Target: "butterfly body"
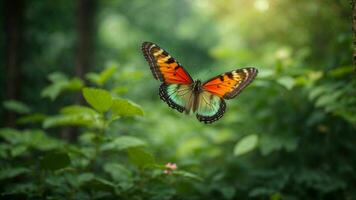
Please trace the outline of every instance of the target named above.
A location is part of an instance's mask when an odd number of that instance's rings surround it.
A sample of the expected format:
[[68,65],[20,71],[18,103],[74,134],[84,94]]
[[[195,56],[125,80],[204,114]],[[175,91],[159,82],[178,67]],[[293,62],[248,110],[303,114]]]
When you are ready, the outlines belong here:
[[226,104],[224,99],[231,99],[235,97],[254,79],[257,74],[257,69],[251,67],[239,69],[224,73],[213,78],[205,82],[198,80],[194,81],[189,74],[179,63],[164,50],[154,43],[148,42],[144,42],[142,45],[142,50],[144,55],[150,66],[154,78],[163,82],[161,85],[159,90],[160,98],[168,104],[172,108],[187,114],[195,114],[198,120],[205,123],[211,123],[216,121],[222,117],[226,109]]

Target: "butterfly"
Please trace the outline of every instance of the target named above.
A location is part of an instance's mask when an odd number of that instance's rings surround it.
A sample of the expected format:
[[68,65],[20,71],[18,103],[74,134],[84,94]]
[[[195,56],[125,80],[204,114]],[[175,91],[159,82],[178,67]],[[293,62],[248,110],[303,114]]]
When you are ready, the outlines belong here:
[[221,74],[212,78],[205,82],[198,80],[194,81],[190,75],[168,52],[151,42],[143,42],[142,47],[143,54],[149,65],[154,78],[162,82],[159,91],[160,98],[172,108],[177,110],[182,113],[190,114],[195,113],[198,120],[204,123],[212,123],[218,120],[223,116],[226,109],[226,104],[224,100],[232,99],[237,96],[240,92],[254,80],[258,72],[257,68],[249,67],[235,70]]

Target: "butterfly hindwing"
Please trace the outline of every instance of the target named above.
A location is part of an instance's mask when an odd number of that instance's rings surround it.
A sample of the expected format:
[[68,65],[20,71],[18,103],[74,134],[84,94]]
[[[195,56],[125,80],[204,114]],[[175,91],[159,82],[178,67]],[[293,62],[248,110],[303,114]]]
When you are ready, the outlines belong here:
[[155,44],[150,42],[144,42],[142,45],[142,50],[144,55],[150,66],[153,76],[158,80],[164,83],[171,84],[191,84],[193,81],[189,74],[174,58],[169,55],[169,53]]
[[231,99],[237,96],[245,87],[251,83],[256,76],[258,72],[256,68],[250,67],[246,68],[239,69],[229,72],[224,73],[213,78],[205,82],[202,87],[206,91],[208,91],[212,93],[225,99]]
[[188,111],[185,109],[189,106],[188,104],[192,102],[193,102],[193,92],[190,86],[191,85],[177,84],[167,84],[163,83],[160,87],[159,94],[160,94],[160,98],[164,101],[172,108],[177,110],[180,112]]
[[200,93],[197,100],[198,104],[198,108],[196,112],[196,116],[198,120],[204,123],[212,123],[220,119],[223,115],[226,109],[226,105],[224,100],[222,98],[207,91],[202,91],[204,92]]

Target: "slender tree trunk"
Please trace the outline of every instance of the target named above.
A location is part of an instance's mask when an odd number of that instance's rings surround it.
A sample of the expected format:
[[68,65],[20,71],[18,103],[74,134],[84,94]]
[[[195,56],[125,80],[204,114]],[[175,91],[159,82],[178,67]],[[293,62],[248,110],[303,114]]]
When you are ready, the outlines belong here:
[[[6,53],[5,60],[6,80],[5,93],[6,99],[13,99],[18,100],[19,98],[20,82],[21,84],[20,74],[22,51],[21,53],[22,35],[23,9],[23,0],[5,0],[4,4],[5,22],[4,30],[5,32],[5,49]],[[9,126],[15,126],[16,115],[12,112],[8,112],[6,115],[6,124]]]
[[[76,21],[77,41],[76,45],[75,66],[75,75],[83,80],[86,71],[92,67],[93,59],[93,41],[94,37],[95,1],[93,0],[77,0],[76,17]],[[78,134],[78,128],[76,127],[64,128],[61,133],[61,137],[73,141],[77,140]],[[76,98],[77,103],[80,104],[83,102],[82,96],[78,95]]]
[[78,35],[77,36],[77,49],[75,61],[75,72],[76,76],[83,78],[84,75],[87,70],[86,69],[90,68],[93,60],[92,58],[93,52],[93,46],[94,24],[94,0],[77,0],[77,27],[76,27]]
[[352,27],[353,32],[354,36],[354,40],[353,55],[353,61],[355,68],[356,66],[356,0],[352,0]]

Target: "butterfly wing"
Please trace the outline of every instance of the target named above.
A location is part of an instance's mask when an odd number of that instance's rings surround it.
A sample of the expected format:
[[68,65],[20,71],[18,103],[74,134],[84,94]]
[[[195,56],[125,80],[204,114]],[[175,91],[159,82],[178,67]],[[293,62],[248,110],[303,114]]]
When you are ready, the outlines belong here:
[[196,116],[198,120],[204,123],[212,123],[220,119],[223,115],[226,109],[226,105],[224,99],[207,91],[202,91],[197,98],[198,107],[196,112]]
[[169,53],[155,44],[150,42],[144,42],[142,45],[142,51],[146,60],[149,62],[150,68],[155,79],[159,80],[164,83],[169,84],[189,84],[193,83],[193,80],[189,74],[173,57],[169,55]]
[[198,97],[198,107],[196,116],[199,121],[206,123],[212,123],[220,119],[223,115],[226,109],[226,105],[224,99],[231,99],[235,97],[248,85],[252,82],[258,73],[257,69],[250,67],[236,70],[229,72],[224,73],[213,78],[205,82],[202,86],[203,90]]
[[167,103],[170,107],[179,111],[179,112],[183,112],[184,111],[188,112],[194,101],[194,98],[193,91],[190,85],[180,84],[167,84],[163,83],[160,87],[160,92],[159,90],[160,98]]
[[224,73],[213,78],[207,81],[202,85],[203,89],[204,90],[225,99],[231,99],[235,97],[247,86],[253,81],[256,76],[258,72],[257,68],[249,67],[245,68],[239,69],[229,72]]

